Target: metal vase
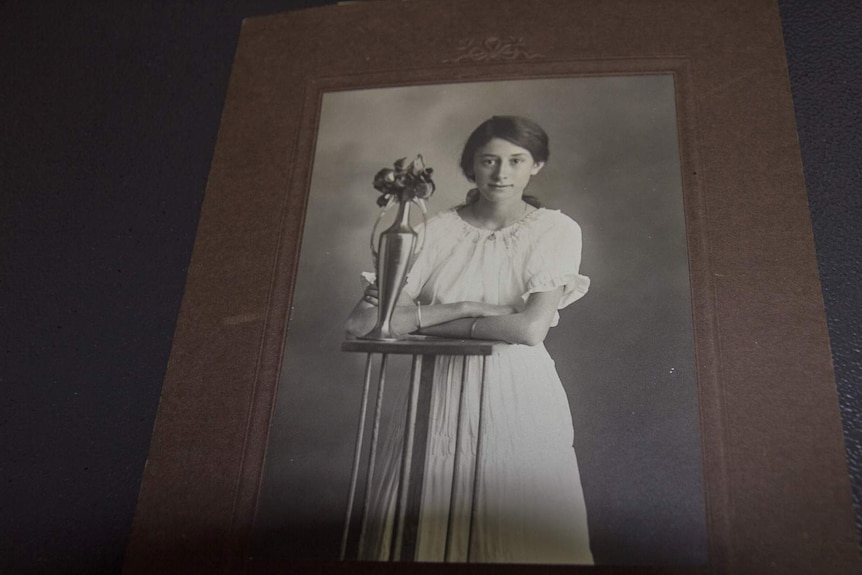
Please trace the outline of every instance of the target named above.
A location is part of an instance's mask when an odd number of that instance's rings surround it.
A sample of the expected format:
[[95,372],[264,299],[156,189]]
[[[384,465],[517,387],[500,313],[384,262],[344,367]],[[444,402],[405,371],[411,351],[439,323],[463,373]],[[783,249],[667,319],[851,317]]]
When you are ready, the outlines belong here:
[[376,267],[379,303],[377,325],[360,339],[387,341],[395,341],[401,338],[391,330],[391,321],[398,299],[406,281],[407,275],[412,264],[419,234],[410,226],[409,218],[412,201],[404,200],[399,202],[399,209],[395,222],[380,235],[376,257]]

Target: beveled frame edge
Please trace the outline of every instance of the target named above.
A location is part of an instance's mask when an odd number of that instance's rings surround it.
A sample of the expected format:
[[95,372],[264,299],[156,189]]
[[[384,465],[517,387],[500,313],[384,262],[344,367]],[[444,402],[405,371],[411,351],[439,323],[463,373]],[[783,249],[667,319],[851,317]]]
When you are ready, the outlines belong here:
[[[698,170],[695,107],[690,94],[692,80],[689,60],[685,58],[623,58],[604,60],[560,60],[525,63],[507,63],[459,70],[460,80],[452,81],[450,67],[308,78],[304,87],[301,128],[293,148],[297,157],[287,162],[295,166],[290,175],[277,260],[272,278],[264,339],[261,346],[259,371],[255,378],[253,406],[245,442],[246,449],[237,489],[233,528],[238,545],[232,562],[245,564],[245,573],[257,573],[262,564],[251,565],[247,559],[257,513],[257,501],[263,480],[268,440],[280,378],[281,364],[288,326],[288,316],[295,284],[306,209],[309,197],[313,160],[323,96],[327,92],[390,87],[494,81],[636,75],[669,75],[673,77],[677,111],[678,145],[686,225],[695,345],[704,481],[709,539],[710,567],[676,567],[673,572],[702,573],[716,569],[724,555],[721,550],[729,538],[723,460],[721,456],[723,443],[721,393],[716,360],[713,296],[705,228],[705,204],[696,175]],[[655,572],[656,566],[624,567],[626,573]],[[542,568],[538,566],[519,566],[522,572]],[[569,570],[586,568],[582,566],[567,566]],[[381,565],[367,569],[389,569]],[[717,469],[717,474],[706,469]]]
[[[245,562],[250,547],[252,534],[265,467],[269,434],[275,410],[283,357],[289,326],[289,313],[292,303],[310,189],[313,159],[323,95],[314,96],[314,80],[308,80],[304,92],[301,127],[295,136],[292,148],[295,157],[288,159],[288,164],[297,166],[287,179],[290,183],[286,189],[275,261],[272,269],[264,332],[260,347],[258,368],[254,378],[252,399],[244,441],[243,458],[236,485],[231,531],[231,572],[238,571]],[[310,139],[310,146],[305,140]]]

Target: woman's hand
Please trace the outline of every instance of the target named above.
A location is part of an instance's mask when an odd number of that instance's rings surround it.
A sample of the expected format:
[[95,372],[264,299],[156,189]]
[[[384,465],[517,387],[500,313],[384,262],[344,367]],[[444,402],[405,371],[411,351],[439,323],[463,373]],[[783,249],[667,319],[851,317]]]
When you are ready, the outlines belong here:
[[375,307],[379,306],[379,291],[376,284],[368,284],[364,291],[363,301]]

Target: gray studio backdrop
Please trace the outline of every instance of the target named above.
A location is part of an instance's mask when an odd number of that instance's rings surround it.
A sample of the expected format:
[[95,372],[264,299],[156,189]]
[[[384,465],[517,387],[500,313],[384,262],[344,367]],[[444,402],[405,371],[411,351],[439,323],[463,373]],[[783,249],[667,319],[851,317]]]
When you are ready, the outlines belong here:
[[584,241],[582,272],[592,278],[590,293],[562,312],[559,326],[552,329],[546,342],[567,391],[575,425],[575,442],[587,504],[592,549],[598,563],[658,565],[706,563],[706,533],[689,285],[673,79],[671,75],[609,76],[417,86],[328,93],[324,97],[296,287],[256,527],[255,556],[337,558],[359,408],[364,360],[359,354],[340,353],[344,320],[361,294],[360,272],[371,269],[369,234],[378,212],[373,174],[398,158],[421,153],[434,172],[438,190],[428,203],[431,214],[462,202],[470,185],[458,171],[458,157],[469,132],[490,115],[509,114],[531,117],[547,130],[551,144],[550,160],[528,190],[551,208],[562,210],[581,224]]

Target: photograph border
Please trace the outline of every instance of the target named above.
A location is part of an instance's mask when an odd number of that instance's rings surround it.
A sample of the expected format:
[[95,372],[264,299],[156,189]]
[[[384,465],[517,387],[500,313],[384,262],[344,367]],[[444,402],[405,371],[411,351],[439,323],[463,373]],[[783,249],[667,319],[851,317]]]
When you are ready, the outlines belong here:
[[[311,78],[304,88],[303,119],[301,133],[297,140],[296,155],[302,159],[291,174],[290,196],[302,199],[302,205],[288,210],[286,215],[301,213],[302,217],[285,225],[286,236],[302,238],[312,185],[315,158],[324,97],[332,93],[410,87],[540,80],[666,76],[673,81],[674,124],[676,128],[675,146],[679,160],[673,166],[680,176],[680,189],[672,192],[685,217],[686,267],[691,269],[693,261],[703,262],[707,255],[701,248],[703,242],[692,239],[693,233],[703,231],[689,229],[688,221],[701,218],[702,201],[696,179],[685,192],[684,174],[697,171],[695,156],[684,154],[683,134],[694,135],[694,118],[683,118],[680,110],[690,84],[688,60],[681,58],[644,58],[631,63],[618,60],[594,61],[522,62],[498,64],[492,72],[482,68],[482,80],[474,80],[481,68],[462,70],[464,77],[454,82],[442,79],[448,71],[438,67],[400,72]],[[247,541],[253,539],[255,519],[254,502],[258,501],[264,474],[258,467],[266,466],[266,451],[269,445],[268,434],[272,420],[263,420],[265,416],[276,417],[284,424],[283,416],[266,410],[278,403],[277,395],[291,396],[291,389],[280,372],[274,382],[260,381],[256,388],[261,395],[254,403],[260,409],[254,421],[264,421],[267,425],[256,426],[249,440],[251,458],[246,461],[241,488],[243,507],[238,508]],[[302,240],[282,239],[273,285],[270,317],[288,316],[292,303],[279,295],[294,292]],[[705,271],[695,283],[690,272],[685,276],[693,298],[700,292],[703,305],[698,306],[703,317],[688,317],[690,327],[700,326],[704,338],[713,339],[710,278]],[[704,402],[709,403],[708,414],[719,413],[713,382],[704,388],[695,390],[697,398],[691,408],[700,430]],[[261,362],[274,361],[281,365],[284,349],[278,340],[265,341]],[[706,475],[703,436],[693,442],[701,447],[691,462],[696,463],[698,479]],[[705,373],[701,366],[695,365],[695,373],[683,383],[687,386],[697,385],[697,381],[715,375]],[[710,519],[703,511],[691,516],[705,525]],[[269,364],[260,366],[268,374],[273,368]],[[690,302],[694,315],[695,301]],[[705,392],[712,400],[703,399]],[[704,491],[701,496],[705,500],[708,494]]]
[[[442,9],[451,11],[439,26],[452,26],[449,38],[482,37],[457,18],[478,14],[486,3],[403,2],[396,7],[377,2],[362,6],[342,6],[245,21],[236,60],[135,520],[125,573],[195,570],[264,572],[277,566],[246,561],[289,316],[322,94],[325,90],[553,76],[673,73],[677,94],[679,137],[692,295],[710,552],[710,572],[756,571],[759,566],[801,572],[814,566],[849,573],[859,566],[833,376],[776,7],[732,5],[706,22],[697,1],[687,10],[669,1],[638,8],[626,3],[628,26],[607,17],[617,4],[581,8],[600,23],[590,36],[559,44],[559,32],[543,38],[542,22],[524,29],[517,41],[535,52],[521,51],[522,61],[446,62],[458,45],[431,49],[420,41],[398,61],[379,45],[369,53],[380,60],[357,72],[357,57],[346,57],[351,43],[308,56],[309,46],[326,45],[327,37],[313,39],[309,30],[338,37],[363,13],[375,15],[368,26],[386,26],[380,11],[420,14]],[[764,213],[767,201],[745,195],[751,165],[732,165],[727,143],[742,142],[734,132],[756,113],[768,115],[769,126],[746,143],[774,178],[763,191],[767,200],[783,199],[782,213]],[[618,51],[612,41],[650,19],[661,24],[662,14],[678,18],[672,28],[634,35],[658,47],[645,53],[635,40]],[[719,190],[753,212],[741,214],[737,236],[728,232],[729,201],[717,198]],[[750,341],[746,326],[766,334],[805,332],[771,347]],[[742,46],[737,53],[694,43],[709,27],[729,46]],[[338,564],[341,571],[383,572],[396,568],[386,564]],[[777,360],[800,372],[798,377],[777,382]],[[752,224],[770,224],[794,231],[752,233]],[[770,406],[768,392],[800,392]],[[753,251],[734,258],[758,239],[766,242],[763,255]],[[787,456],[797,467],[791,477],[778,467]],[[745,99],[730,91],[745,79]],[[622,572],[656,572],[647,566],[626,568]],[[806,435],[788,425],[801,417]],[[547,9],[562,9],[563,3],[546,1]],[[757,295],[757,289],[774,290],[773,297]],[[321,571],[336,568],[334,563],[320,562]],[[454,573],[478,568],[455,565]],[[799,503],[792,511],[779,503]],[[812,533],[799,534],[808,522]],[[723,115],[728,125],[715,125]]]

